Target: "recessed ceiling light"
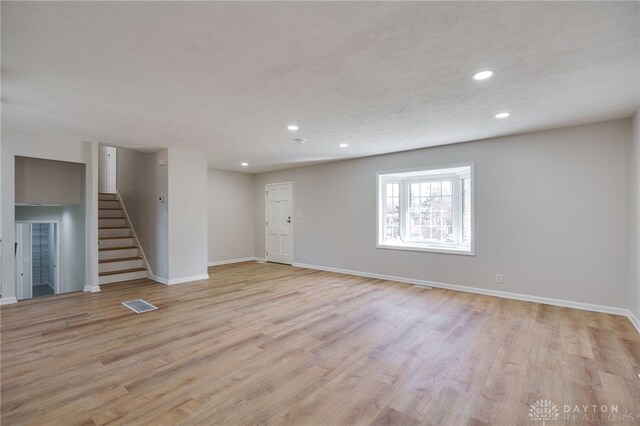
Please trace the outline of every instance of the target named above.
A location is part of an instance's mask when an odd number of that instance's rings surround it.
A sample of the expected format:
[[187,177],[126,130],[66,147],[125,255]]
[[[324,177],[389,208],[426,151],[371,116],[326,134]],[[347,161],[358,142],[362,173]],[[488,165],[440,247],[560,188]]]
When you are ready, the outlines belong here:
[[508,112],[503,112],[495,115],[495,118],[502,119],[502,118],[506,118],[510,116],[510,113]]
[[338,145],[340,146],[338,147],[343,148],[347,148],[349,145],[346,143],[342,143]]
[[249,165],[247,162],[243,162],[242,161],[241,166],[246,167]]
[[298,130],[299,127],[296,125],[289,125],[288,124],[287,129],[291,131],[295,131]]
[[297,138],[293,140],[300,144],[304,144],[306,143],[306,139],[298,138]]
[[476,80],[484,80],[489,78],[492,77],[493,73],[493,71],[489,70],[485,70],[477,72],[473,75],[473,79]]

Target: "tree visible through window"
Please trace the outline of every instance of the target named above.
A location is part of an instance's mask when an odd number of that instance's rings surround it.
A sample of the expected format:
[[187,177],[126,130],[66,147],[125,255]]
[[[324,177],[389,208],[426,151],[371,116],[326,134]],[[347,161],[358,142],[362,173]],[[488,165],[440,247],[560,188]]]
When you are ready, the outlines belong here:
[[463,202],[462,227],[463,231],[462,240],[463,244],[468,244],[471,240],[471,181],[470,176],[466,178],[462,179],[462,198]]
[[445,241],[453,241],[453,180],[433,180],[431,181],[413,182],[409,183],[409,213],[410,219],[408,224],[409,228],[409,240],[416,241],[426,241],[430,240]]
[[417,171],[379,174],[378,215],[378,246],[390,248],[414,249],[433,251],[442,251],[471,252],[473,236],[472,223],[472,187],[471,166],[463,166]]

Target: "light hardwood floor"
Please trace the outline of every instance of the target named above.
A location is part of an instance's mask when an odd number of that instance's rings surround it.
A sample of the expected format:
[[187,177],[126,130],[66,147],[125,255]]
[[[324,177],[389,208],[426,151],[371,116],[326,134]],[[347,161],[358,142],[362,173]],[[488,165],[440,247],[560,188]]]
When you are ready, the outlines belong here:
[[[244,263],[210,268],[211,280],[165,287],[147,280],[104,286],[101,294],[79,293],[51,296],[1,307],[1,425],[16,424],[345,424],[542,425],[528,419],[528,405],[539,399],[550,399],[560,407],[561,417],[547,426],[585,424],[564,419],[562,404],[618,404],[620,413],[640,414],[640,336],[626,318],[603,314],[438,289],[421,289],[410,285],[271,264]],[[159,310],[137,315],[120,304],[140,297],[158,306]],[[610,424],[639,424],[616,421]]]

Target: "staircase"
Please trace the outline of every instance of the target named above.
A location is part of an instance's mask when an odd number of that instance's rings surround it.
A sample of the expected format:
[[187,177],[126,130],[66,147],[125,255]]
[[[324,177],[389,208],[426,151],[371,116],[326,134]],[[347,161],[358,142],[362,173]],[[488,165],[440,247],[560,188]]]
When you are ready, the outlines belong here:
[[99,285],[138,279],[147,277],[143,259],[140,255],[139,249],[135,246],[133,234],[116,194],[108,193],[99,193],[98,199],[99,207],[98,219],[99,225]]

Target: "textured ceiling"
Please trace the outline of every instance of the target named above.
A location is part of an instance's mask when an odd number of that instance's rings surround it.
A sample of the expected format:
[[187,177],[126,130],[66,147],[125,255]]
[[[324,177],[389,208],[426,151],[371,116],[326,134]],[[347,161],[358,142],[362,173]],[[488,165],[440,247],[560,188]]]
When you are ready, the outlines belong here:
[[[428,2],[274,2],[85,2],[2,2],[2,126],[146,149],[173,146],[191,147],[208,154],[211,167],[258,172],[322,161],[377,154],[630,116],[639,105],[640,13],[639,2]],[[470,79],[475,70],[494,69],[494,78],[480,82]],[[495,112],[510,111],[513,115],[504,121],[493,118]],[[298,124],[301,129],[293,134],[285,128],[288,123]],[[294,136],[309,139],[303,146],[292,141]],[[243,160],[251,163],[247,169],[238,166]],[[349,143],[347,150],[338,148],[339,143]]]

